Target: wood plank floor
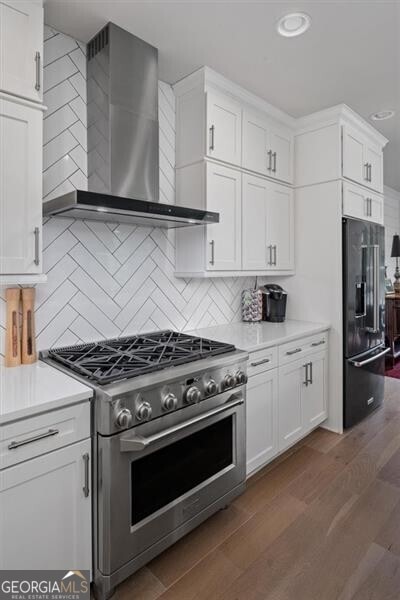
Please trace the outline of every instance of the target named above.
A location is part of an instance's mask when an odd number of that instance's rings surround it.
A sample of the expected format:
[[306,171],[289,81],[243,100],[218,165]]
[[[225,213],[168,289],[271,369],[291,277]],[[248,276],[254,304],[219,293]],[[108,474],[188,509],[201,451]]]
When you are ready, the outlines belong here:
[[296,447],[250,479],[245,493],[226,509],[218,513],[119,586],[116,593],[116,600],[400,600],[400,381],[387,377],[385,405],[341,437],[320,428],[311,434]]

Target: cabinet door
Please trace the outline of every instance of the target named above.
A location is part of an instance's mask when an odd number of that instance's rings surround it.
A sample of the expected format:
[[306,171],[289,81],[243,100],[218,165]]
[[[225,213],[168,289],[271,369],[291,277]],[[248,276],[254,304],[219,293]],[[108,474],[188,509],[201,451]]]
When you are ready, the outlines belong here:
[[364,162],[369,165],[369,177],[370,181],[365,184],[369,187],[379,192],[383,192],[383,153],[381,148],[375,147],[367,144],[365,147],[365,157]]
[[42,95],[43,19],[43,9],[40,2],[27,1],[5,0],[0,3],[0,90],[15,95],[42,102]]
[[207,91],[207,141],[206,154],[211,157],[236,165],[241,165],[241,128],[242,112],[241,105],[233,99],[228,96],[212,91]]
[[208,270],[241,270],[241,173],[229,168],[209,163],[207,163],[207,210],[220,213],[220,223],[207,226],[207,245],[206,266]]
[[278,408],[278,383],[277,368],[269,371],[250,377],[247,387],[246,401],[247,445],[247,474],[248,474],[270,461],[278,452],[277,428]]
[[305,378],[305,372],[304,361],[295,361],[279,368],[279,414],[278,418],[279,444],[279,451],[283,451],[301,438],[303,433],[302,397]]
[[377,194],[369,194],[370,208],[370,220],[379,224],[384,224],[384,201],[383,196],[375,195]]
[[272,176],[279,180],[291,183],[293,179],[293,135],[291,131],[285,128],[275,124],[271,125],[271,143],[270,143],[272,155],[271,168],[271,172]]
[[38,109],[28,107],[3,99],[0,103],[0,266],[0,274],[23,274],[42,272],[41,259],[42,199],[42,112]]
[[308,364],[307,370],[308,374],[308,384],[303,389],[303,412],[305,433],[310,430],[318,426],[321,422],[325,420],[327,416],[327,355],[325,351],[320,353],[311,355],[307,360]]
[[369,219],[370,207],[367,196],[368,192],[361,187],[349,184],[343,184],[343,214],[347,216],[368,220]]
[[272,154],[269,130],[269,126],[267,118],[255,112],[244,110],[243,115],[242,164],[244,168],[263,174],[271,174],[272,166]]
[[[0,554],[0,568],[29,570],[40,569],[67,569],[78,570],[91,569],[91,506],[90,463],[91,441],[89,439],[3,470],[0,479],[0,514],[8,517],[0,520],[0,538],[7,551]],[[85,455],[89,458],[88,467],[90,472],[86,471]],[[90,493],[83,491],[87,482]]]
[[268,268],[272,270],[290,270],[294,268],[294,213],[293,190],[277,184],[270,184],[268,196],[267,223],[267,246],[272,248],[271,253],[272,257],[271,264]]
[[363,136],[358,131],[344,125],[343,130],[342,148],[343,158],[343,176],[359,183],[366,184],[368,179],[364,157],[364,149],[365,141]]
[[243,183],[242,192],[242,265],[244,270],[267,270],[271,261],[271,250],[267,248],[267,239],[266,235],[267,221],[267,208],[269,184],[263,179],[243,174],[242,179]]

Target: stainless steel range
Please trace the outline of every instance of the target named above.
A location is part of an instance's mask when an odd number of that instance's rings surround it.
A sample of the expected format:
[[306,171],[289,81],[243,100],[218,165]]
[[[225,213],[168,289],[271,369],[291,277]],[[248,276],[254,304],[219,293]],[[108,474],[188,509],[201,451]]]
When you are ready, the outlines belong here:
[[94,410],[94,519],[95,541],[94,547],[95,591],[99,598],[110,597],[116,585],[242,492],[245,486],[245,426],[246,368],[247,354],[230,345],[171,331],[153,333],[46,351],[40,357],[91,386],[95,389]]

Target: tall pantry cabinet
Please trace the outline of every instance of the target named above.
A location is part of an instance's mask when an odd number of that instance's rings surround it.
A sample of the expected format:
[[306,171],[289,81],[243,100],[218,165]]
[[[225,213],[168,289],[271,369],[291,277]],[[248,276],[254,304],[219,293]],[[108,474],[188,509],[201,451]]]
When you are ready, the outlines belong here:
[[295,140],[295,191],[296,213],[295,233],[296,243],[296,277],[282,279],[282,284],[295,301],[288,305],[288,318],[330,323],[328,376],[329,380],[329,393],[328,418],[324,426],[336,432],[343,432],[343,330],[342,307],[342,220],[346,217],[362,219],[383,225],[384,206],[383,187],[383,149],[388,141],[376,129],[346,105],[339,105],[329,109],[298,119]]
[[41,0],[1,0],[0,5],[0,179],[2,183],[0,190],[0,284],[15,283],[35,283],[45,279],[42,275],[42,164],[43,82],[43,8]]

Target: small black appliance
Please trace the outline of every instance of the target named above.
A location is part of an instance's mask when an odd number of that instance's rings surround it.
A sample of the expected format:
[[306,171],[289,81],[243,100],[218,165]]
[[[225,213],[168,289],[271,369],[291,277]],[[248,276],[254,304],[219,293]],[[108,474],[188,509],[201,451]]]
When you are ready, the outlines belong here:
[[284,322],[286,314],[287,293],[279,284],[267,284],[261,288],[263,295],[263,303],[262,318],[264,321],[277,322]]

